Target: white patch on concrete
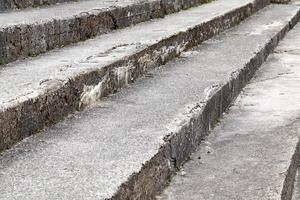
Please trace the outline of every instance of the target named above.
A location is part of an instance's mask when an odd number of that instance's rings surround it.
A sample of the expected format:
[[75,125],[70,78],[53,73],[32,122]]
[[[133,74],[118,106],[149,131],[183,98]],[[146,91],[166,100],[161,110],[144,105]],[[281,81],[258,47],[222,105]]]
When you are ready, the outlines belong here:
[[94,103],[99,100],[102,96],[102,95],[104,88],[103,84],[107,81],[107,75],[96,85],[84,86],[83,92],[81,95],[80,103],[79,104],[79,108],[82,108],[90,105]]
[[214,84],[209,87],[205,88],[204,93],[204,102],[208,101],[211,97],[211,96],[215,94],[217,90],[221,88],[221,84]]
[[183,41],[183,43],[179,44],[176,42],[175,45],[171,45],[167,47],[166,46],[162,47],[159,53],[162,61],[163,63],[168,60],[168,58],[171,54],[175,52],[176,56],[178,56],[186,49],[186,45],[189,43]]
[[177,46],[176,50],[176,54],[179,55],[185,50],[188,43],[189,42],[184,42],[183,40],[183,43]]
[[180,130],[185,124],[190,123],[190,118],[197,116],[201,111],[204,106],[204,103],[193,103],[191,104],[187,104],[184,109],[180,112],[178,114],[168,125],[166,125],[167,132],[171,134],[175,134],[180,131]]
[[119,67],[114,70],[115,75],[117,78],[119,88],[120,87],[124,86],[128,86],[129,82],[127,81],[131,80],[132,82],[133,78],[131,76],[131,70],[134,69],[134,65],[131,63],[129,63],[125,66]]
[[254,31],[250,32],[250,35],[259,35],[264,34],[262,33],[270,29],[278,27],[283,25],[283,23],[279,21],[274,21],[274,22],[269,24],[263,25],[255,29]]
[[187,58],[198,55],[199,53],[200,55],[200,51],[193,50],[189,50],[189,51],[182,52],[180,56],[180,57]]

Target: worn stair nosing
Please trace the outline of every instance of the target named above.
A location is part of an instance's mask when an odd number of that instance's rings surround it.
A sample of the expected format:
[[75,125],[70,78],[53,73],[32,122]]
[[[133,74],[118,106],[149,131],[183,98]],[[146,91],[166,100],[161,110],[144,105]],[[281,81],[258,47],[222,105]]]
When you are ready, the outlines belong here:
[[[135,2],[125,6],[112,7],[88,10],[85,12],[78,13],[71,16],[62,18],[60,17],[54,16],[50,19],[45,19],[41,21],[8,25],[2,26],[0,29],[0,65],[9,63],[13,61],[31,56],[33,57],[46,52],[52,49],[61,47],[97,36],[111,31],[117,29],[122,28],[152,19],[163,17],[166,15],[185,9],[200,5],[209,2],[206,0],[198,0],[194,2],[169,2],[169,0],[153,0],[149,1]],[[176,3],[181,5],[179,7]]]
[[[138,173],[134,174],[124,183],[120,187],[118,191],[111,199],[115,199],[128,198],[132,197],[135,192],[142,194],[147,198],[147,189],[142,186],[147,185],[152,185],[155,187],[155,191],[161,192],[163,188],[167,186],[169,180],[187,159],[210,129],[210,128],[214,126],[222,114],[235,99],[246,84],[253,76],[256,71],[266,59],[285,35],[296,23],[299,20],[300,12],[298,11],[297,15],[275,36],[258,52],[254,56],[243,68],[230,76],[229,80],[218,87],[210,94],[205,102],[200,102],[191,109],[187,118],[183,121],[180,129],[174,131],[168,136],[164,138],[164,142],[156,154],[147,162],[146,162]],[[182,147],[191,146],[190,141],[200,141],[188,150]],[[158,178],[153,177],[155,171],[164,176]],[[291,195],[292,191],[287,190],[286,195],[283,189],[283,197]],[[294,170],[293,166],[290,171],[293,175]],[[289,181],[287,181],[285,188],[289,186]],[[180,152],[181,155],[177,156],[176,152]],[[200,130],[196,129],[193,129],[200,126]]]
[[[97,97],[97,99],[101,97],[106,96],[114,92],[132,82],[151,68],[158,66],[177,56],[183,51],[199,44],[225,29],[234,26],[260,8],[254,8],[254,4],[250,3],[231,11],[221,16],[216,17],[211,20],[194,27],[184,32],[180,32],[170,37],[157,42],[154,44],[145,48],[134,54],[119,60],[102,68],[79,74],[75,77],[71,78],[67,82],[62,85],[52,87],[48,89],[46,93],[40,94],[36,97],[26,98],[15,102],[11,102],[7,105],[2,105],[0,116],[0,125],[2,128],[2,137],[0,146],[0,150],[6,149],[10,147],[15,143],[28,136],[41,130],[45,127],[53,124],[59,121],[69,114],[87,105],[82,105],[81,99],[84,92],[84,86],[89,84],[90,80],[98,79],[101,85],[100,92]],[[125,80],[120,82],[117,76],[114,76],[114,71],[120,67],[131,65],[135,64],[135,69],[129,71]],[[150,58],[146,61],[139,59],[146,56]],[[259,1],[263,7],[264,1]],[[165,59],[160,59],[163,54]]]

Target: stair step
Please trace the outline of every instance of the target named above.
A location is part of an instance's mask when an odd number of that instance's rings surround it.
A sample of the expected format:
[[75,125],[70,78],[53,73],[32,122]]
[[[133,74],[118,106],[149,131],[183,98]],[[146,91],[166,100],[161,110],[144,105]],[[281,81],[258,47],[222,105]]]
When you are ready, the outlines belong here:
[[[248,200],[277,199],[288,200],[292,197],[295,174],[300,162],[300,145],[299,141],[300,131],[300,92],[299,88],[300,74],[300,53],[299,49],[300,41],[300,25],[297,25],[280,44],[275,53],[271,54],[266,62],[256,74],[254,79],[245,89],[219,124],[202,143],[196,152],[191,156],[191,160],[183,166],[164,193],[158,199],[186,200],[224,200],[241,199]],[[300,184],[295,184],[298,189]]]
[[234,26],[251,14],[251,9],[256,1],[232,0],[219,0],[208,4],[165,17],[164,19],[156,20],[113,32],[72,46],[50,52],[44,55],[22,61],[11,63],[0,71],[0,128],[0,150],[8,147],[31,134],[41,130],[46,125],[51,125],[76,110],[81,110],[101,97],[106,96],[129,84],[150,69],[165,63],[183,51],[196,45],[227,28]]
[[[176,168],[182,164],[204,135],[228,106],[270,52],[294,23],[299,15],[299,7],[271,5],[251,17],[239,26],[211,39],[179,58],[151,71],[146,77],[138,80],[127,89],[104,99],[95,106],[74,115],[39,134],[34,135],[22,141],[11,149],[2,152],[0,158],[0,199],[78,199],[153,199],[157,192],[163,189]],[[187,14],[185,20],[189,19]]]
[[291,0],[271,0],[271,3],[286,4],[291,2]]
[[300,199],[300,164],[299,162],[297,172],[296,179],[294,187],[294,191],[292,200],[296,200]]
[[151,0],[143,1],[137,0],[115,1],[89,0],[87,1],[71,2],[38,9],[33,9],[4,13],[0,13],[0,42],[1,46],[0,53],[0,64],[5,64],[13,61],[31,56],[33,57],[52,49],[57,48],[109,32],[112,30],[121,28],[144,21],[165,16],[167,14],[199,5],[209,0],[186,0],[182,1],[176,0]]
[[[0,3],[0,11],[5,11],[22,9],[30,7],[48,6],[54,4],[66,2],[71,1],[75,1],[73,0],[2,0]],[[82,1],[84,0],[79,0]]]

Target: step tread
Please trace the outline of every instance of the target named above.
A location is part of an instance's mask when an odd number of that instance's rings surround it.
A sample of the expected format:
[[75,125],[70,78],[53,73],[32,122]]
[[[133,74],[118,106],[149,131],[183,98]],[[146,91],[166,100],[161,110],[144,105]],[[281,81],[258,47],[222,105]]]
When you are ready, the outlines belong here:
[[[52,5],[60,4],[60,5],[66,2],[73,1],[75,0],[46,0],[42,1],[28,0],[3,0],[0,4],[0,11],[5,12],[14,11],[22,9],[38,7],[44,7]],[[88,1],[86,0],[79,0],[82,1]]]
[[[15,82],[18,86],[12,84],[10,88],[5,88],[4,102],[0,100],[0,126],[2,127],[0,137],[0,150],[6,149],[15,143],[28,136],[41,130],[46,126],[50,126],[61,120],[68,114],[92,104],[99,99],[117,91],[131,83],[151,69],[156,67],[180,55],[183,51],[195,46],[217,34],[237,24],[267,4],[268,0],[255,0],[244,2],[240,2],[239,6],[231,1],[231,9],[221,5],[226,1],[222,0],[217,3],[211,3],[212,7],[206,7],[210,12],[208,16],[204,16],[205,11],[192,9],[177,15],[173,15],[162,20],[157,20],[126,29],[118,31],[63,49],[50,52],[42,56],[11,64],[1,70],[2,77],[7,77],[5,85],[10,82]],[[177,30],[171,28],[174,21],[180,22]],[[195,0],[194,2],[205,1],[203,0]],[[11,88],[13,93],[8,93]],[[145,35],[145,31],[150,32]]]
[[12,199],[16,197],[24,199],[41,199],[45,198],[72,199],[83,199],[108,198],[116,192],[119,186],[127,180],[135,172],[139,172],[142,166],[156,154],[164,139],[172,129],[180,127],[177,123],[189,115],[184,113],[200,102],[205,101],[212,85],[226,81],[231,73],[243,67],[246,62],[276,34],[285,27],[298,10],[294,7],[273,5],[264,9],[236,28],[220,36],[206,42],[200,47],[178,59],[152,72],[153,78],[149,75],[139,80],[129,88],[103,100],[97,106],[76,114],[39,134],[29,137],[13,148],[2,153],[0,159],[0,199]]
[[[59,4],[47,7],[35,8],[16,11],[0,13],[0,28],[7,27],[14,25],[29,24],[40,23],[44,23],[50,20],[57,19],[61,19],[73,17],[82,13],[90,12],[100,10],[105,10],[110,9],[116,7],[123,7],[141,2],[140,0],[116,0],[112,1],[102,0],[85,0],[83,1],[79,1],[77,2],[73,1]],[[147,0],[150,2],[157,1],[155,0]]]
[[115,31],[105,35],[61,49],[52,51],[44,55],[22,61],[11,63],[1,70],[0,77],[0,86],[2,89],[0,92],[0,107],[5,108],[16,104],[29,98],[35,97],[48,90],[64,83],[70,78],[93,69],[99,69],[126,56],[131,55],[147,46],[152,45],[163,39],[207,21],[246,4],[253,1],[233,0],[220,0],[212,3],[194,8],[171,15],[159,20],[155,20],[124,29]]
[[[295,29],[290,32],[270,57],[257,73],[251,82],[229,110],[229,114],[225,115],[221,122],[205,140],[191,157],[191,161],[187,163],[175,177],[160,199],[205,200],[249,199],[253,200],[270,199],[291,199],[281,196],[283,186],[289,167],[298,164],[291,161],[299,145],[300,123],[299,119],[300,113],[300,92],[299,88],[300,72],[300,53],[299,49],[300,39],[300,25],[296,25]],[[295,174],[291,173],[290,178]],[[300,156],[298,151],[298,160]]]
[[21,60],[28,57],[34,57],[50,50],[60,48],[67,45],[81,41],[116,30],[156,18],[160,18],[171,13],[208,3],[206,0],[137,0],[127,0],[123,1],[119,0],[111,1],[105,0],[87,0],[89,1],[70,2],[49,7],[43,7],[39,9],[30,9],[4,13],[0,13],[0,64],[3,65],[17,60]]

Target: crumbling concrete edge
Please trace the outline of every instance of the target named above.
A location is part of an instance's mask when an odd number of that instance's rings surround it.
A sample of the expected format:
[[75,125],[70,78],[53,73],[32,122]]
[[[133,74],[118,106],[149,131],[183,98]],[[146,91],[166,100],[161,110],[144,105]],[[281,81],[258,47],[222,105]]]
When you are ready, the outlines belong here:
[[0,4],[0,11],[5,12],[13,10],[18,10],[28,8],[34,8],[44,6],[48,6],[53,5],[58,3],[62,3],[72,1],[76,2],[78,0],[2,0],[2,2]]
[[287,4],[291,2],[291,0],[271,0],[271,3],[278,4]]
[[[300,173],[299,175],[300,167],[300,153],[298,149],[299,154],[298,161],[296,169],[297,173],[296,171],[296,177],[293,184],[293,193],[292,200],[297,200],[299,196],[300,189],[299,184],[300,186],[299,182],[300,184]],[[300,148],[299,145],[300,147],[300,137],[298,141],[298,146],[296,147]],[[296,130],[299,131],[299,130],[300,129]]]
[[295,147],[295,151],[291,158],[290,164],[288,169],[285,174],[285,179],[283,185],[283,187],[281,193],[281,200],[292,200],[294,189],[294,185],[296,181],[296,177],[298,168],[300,163],[300,137]]
[[[139,172],[135,173],[123,184],[119,188],[113,197],[109,198],[114,200],[121,199],[154,199],[168,184],[171,179],[184,163],[188,160],[190,155],[209,132],[209,131],[218,121],[222,115],[236,98],[247,83],[254,75],[257,70],[263,63],[285,35],[298,21],[300,17],[300,11],[296,16],[275,36],[263,47],[245,64],[243,68],[232,73],[227,82],[212,86],[205,101],[199,102],[187,111],[182,121],[170,126],[173,127],[168,136],[165,137],[163,143],[158,151],[149,161],[145,162]],[[282,190],[282,200],[290,200],[292,193],[292,189],[284,189],[291,187],[292,182],[295,178],[296,172],[294,167],[297,160],[299,160],[299,144],[297,150],[292,160],[293,163],[287,173],[286,180]]]
[[134,3],[131,5],[107,8],[108,9],[95,9],[80,13],[67,18],[55,18],[49,19],[39,22],[35,22],[28,24],[18,24],[0,28],[0,45],[1,43],[0,65],[9,63],[16,60],[28,57],[34,57],[47,51],[91,38],[118,29],[126,27],[157,18],[161,18],[167,15],[210,2],[210,0],[179,1],[159,0],[153,1],[142,1]]
[[[69,114],[86,107],[86,101],[89,104],[102,97],[106,96],[115,92],[131,83],[151,69],[165,63],[177,56],[182,52],[195,46],[224,30],[236,25],[265,5],[261,0],[255,5],[251,3],[229,12],[197,26],[164,39],[133,54],[104,67],[88,71],[71,78],[65,82],[60,82],[54,85],[50,88],[46,88],[42,93],[25,96],[0,106],[0,151],[8,148],[22,139],[42,130],[45,126],[50,126],[61,120]],[[93,94],[90,99],[86,99],[91,94]],[[86,95],[88,91],[89,95]]]

